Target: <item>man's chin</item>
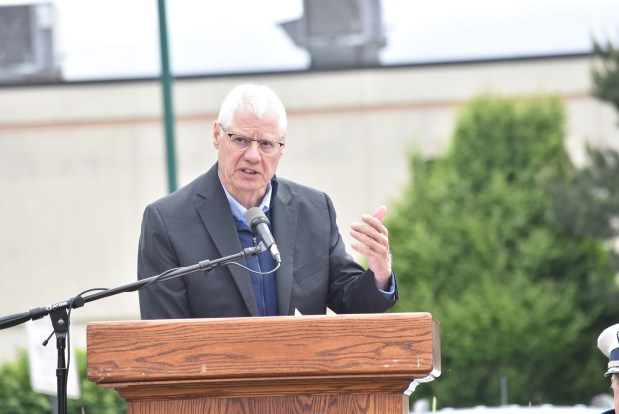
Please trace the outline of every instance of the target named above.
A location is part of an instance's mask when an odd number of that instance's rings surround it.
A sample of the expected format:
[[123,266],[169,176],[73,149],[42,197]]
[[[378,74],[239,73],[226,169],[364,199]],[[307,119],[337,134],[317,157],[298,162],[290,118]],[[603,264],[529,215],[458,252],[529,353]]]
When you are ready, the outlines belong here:
[[267,184],[262,180],[258,181],[258,180],[254,182],[250,180],[243,180],[243,181],[238,187],[240,190],[244,192],[251,193],[259,192],[263,190],[267,187]]

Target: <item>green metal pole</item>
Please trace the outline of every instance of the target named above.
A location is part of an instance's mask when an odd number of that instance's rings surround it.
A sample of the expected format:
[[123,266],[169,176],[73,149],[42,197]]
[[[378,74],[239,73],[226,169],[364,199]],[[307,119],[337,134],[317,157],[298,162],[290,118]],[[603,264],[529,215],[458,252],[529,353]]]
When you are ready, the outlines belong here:
[[172,77],[170,72],[168,42],[166,15],[165,0],[158,0],[159,23],[161,66],[161,81],[163,93],[165,133],[166,150],[168,187],[170,193],[177,189],[176,166],[175,146],[174,123],[174,118],[172,98]]

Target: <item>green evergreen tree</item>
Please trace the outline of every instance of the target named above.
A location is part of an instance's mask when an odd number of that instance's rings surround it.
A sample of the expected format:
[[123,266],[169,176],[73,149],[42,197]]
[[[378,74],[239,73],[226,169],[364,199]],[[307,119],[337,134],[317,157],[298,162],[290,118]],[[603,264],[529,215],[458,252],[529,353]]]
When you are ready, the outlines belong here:
[[[584,199],[590,202],[586,204],[576,203],[580,209],[564,215],[579,222],[579,232],[593,234],[609,240],[619,237],[619,178],[619,152],[610,148],[595,148],[591,147],[587,149],[588,163],[574,179],[574,185],[567,189],[561,189],[557,191],[558,195],[573,204],[575,200]],[[593,42],[593,54],[598,60],[598,65],[592,69],[593,95],[602,100],[611,103],[619,112],[619,49],[610,40],[604,44]],[[614,251],[615,270],[619,272],[619,253]]]
[[619,110],[619,49],[610,41],[603,44],[594,41],[593,48],[593,53],[594,57],[598,58],[599,65],[592,70],[593,90],[593,95],[602,100],[607,101],[613,105],[618,112]]
[[600,360],[594,340],[605,326],[599,320],[610,298],[617,298],[607,247],[595,237],[570,233],[558,224],[553,212],[551,185],[568,181],[575,171],[563,147],[564,114],[561,105],[553,98],[517,103],[503,99],[485,97],[472,102],[459,118],[449,152],[430,163],[415,155],[411,163],[413,180],[388,222],[401,298],[396,311],[429,311],[441,322],[442,374],[437,381],[419,387],[412,399],[435,395],[440,406],[499,405],[501,378],[507,379],[510,404],[551,403],[555,404],[588,403],[595,394],[608,392],[605,381],[591,381],[601,373]]
[[[598,148],[588,147],[587,152],[587,164],[581,169],[567,182],[554,183],[551,189],[553,194],[553,210],[559,224],[567,232],[575,236],[590,236],[605,240],[610,244],[619,236],[619,153],[609,148]],[[619,255],[616,250],[610,249],[614,259],[614,270],[619,273]],[[616,320],[616,312],[612,312],[613,316]],[[611,319],[610,323],[614,323]]]

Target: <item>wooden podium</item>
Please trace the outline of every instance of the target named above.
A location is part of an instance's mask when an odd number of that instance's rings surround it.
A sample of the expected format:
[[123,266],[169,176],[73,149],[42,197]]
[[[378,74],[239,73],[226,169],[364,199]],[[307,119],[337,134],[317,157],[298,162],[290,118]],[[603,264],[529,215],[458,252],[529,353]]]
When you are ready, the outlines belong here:
[[408,395],[417,383],[431,380],[440,374],[440,325],[427,313],[388,313],[356,315],[166,320],[105,322],[90,323],[87,328],[88,378],[103,387],[114,387],[127,402],[129,414],[164,413],[287,413],[351,413],[399,414],[408,413]]

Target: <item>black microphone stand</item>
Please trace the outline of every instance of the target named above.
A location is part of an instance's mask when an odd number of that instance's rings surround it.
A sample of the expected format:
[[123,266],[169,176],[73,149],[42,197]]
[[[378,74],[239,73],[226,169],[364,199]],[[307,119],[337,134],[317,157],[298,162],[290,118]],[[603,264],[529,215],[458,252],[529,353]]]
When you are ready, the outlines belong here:
[[236,254],[213,260],[204,260],[194,265],[172,269],[161,274],[147,278],[138,281],[85,296],[77,296],[65,301],[59,302],[43,307],[34,308],[26,312],[10,315],[0,318],[0,330],[21,324],[31,320],[37,320],[49,314],[56,337],[56,345],[58,352],[58,362],[56,372],[57,382],[58,414],[67,414],[67,387],[68,371],[65,360],[65,350],[67,346],[66,340],[69,332],[69,320],[67,309],[83,307],[85,303],[126,292],[136,291],[150,284],[158,283],[199,271],[207,273],[216,267],[233,263],[235,259],[252,257],[266,251],[265,244],[261,243],[256,246],[247,248]]

